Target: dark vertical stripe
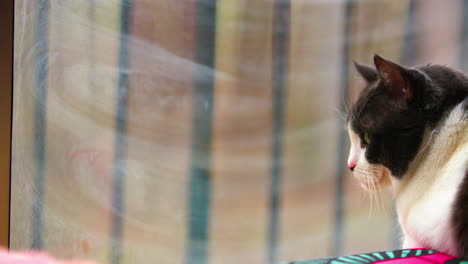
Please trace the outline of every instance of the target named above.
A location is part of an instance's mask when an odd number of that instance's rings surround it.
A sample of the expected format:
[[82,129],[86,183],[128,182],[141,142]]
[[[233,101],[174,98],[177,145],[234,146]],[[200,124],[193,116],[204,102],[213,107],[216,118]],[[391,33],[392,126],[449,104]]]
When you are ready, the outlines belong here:
[[468,71],[468,18],[468,0],[464,0],[462,1],[463,9],[462,14],[460,44],[460,57],[459,55],[460,61],[460,66],[463,71],[466,72]]
[[35,164],[33,188],[34,187],[32,215],[32,243],[31,248],[36,249],[43,249],[43,217],[44,195],[45,167],[46,159],[45,155],[46,141],[46,131],[47,97],[48,77],[49,67],[48,63],[49,11],[49,0],[38,1],[38,12],[36,29],[35,61],[34,82],[34,158]]
[[0,1],[0,17],[3,17],[0,21],[0,33],[2,36],[0,39],[0,87],[3,87],[0,90],[0,247],[9,248],[10,234],[11,190],[11,170],[12,132],[13,94],[13,67],[14,63],[13,59],[14,39],[14,0],[8,0],[6,1]]
[[[332,242],[333,255],[341,255],[343,251],[343,237],[344,229],[343,224],[345,201],[344,202],[345,192],[345,176],[344,171],[346,167],[346,158],[344,153],[346,153],[346,133],[343,129],[339,129],[337,156],[337,164],[335,194],[334,228]],[[339,95],[340,106],[340,112],[345,112],[346,110],[345,105],[348,99],[349,66],[349,47],[351,39],[351,29],[352,1],[348,0],[344,2],[343,33],[343,40],[341,68],[341,87]],[[338,127],[342,127],[342,119],[338,117]]]
[[418,38],[417,37],[417,33],[415,15],[415,11],[416,5],[415,0],[410,0],[408,4],[408,10],[407,14],[403,40],[404,41],[401,53],[401,62],[406,65],[411,65],[415,63],[417,58],[417,42]]
[[88,28],[89,32],[88,37],[89,42],[88,51],[90,63],[88,74],[88,84],[91,91],[92,97],[95,98],[96,96],[95,78],[96,76],[95,72],[96,66],[96,9],[96,0],[89,0],[90,7],[89,5],[88,12],[89,26]]
[[211,155],[213,111],[214,99],[213,95],[214,85],[215,31],[216,29],[216,0],[196,0],[196,7],[197,12],[196,23],[196,47],[195,62],[212,70],[199,66],[195,68],[194,77],[192,107],[192,139],[191,170],[188,194],[189,213],[188,220],[188,230],[186,259],[186,263],[193,264],[207,263],[208,256],[210,211],[211,187]]
[[124,185],[126,166],[127,144],[128,91],[129,77],[129,44],[130,34],[129,30],[132,2],[131,0],[122,0],[121,5],[121,23],[120,34],[118,83],[116,113],[116,122],[115,141],[114,162],[112,178],[112,205],[111,234],[110,257],[110,264],[117,264],[121,263],[122,254],[123,232],[123,217],[125,213],[124,202],[125,192]]
[[278,237],[280,225],[280,205],[283,165],[282,151],[284,116],[286,79],[288,60],[289,24],[290,20],[290,4],[289,0],[275,0],[274,5],[273,23],[272,74],[273,81],[272,84],[272,143],[272,163],[270,183],[269,211],[268,236],[268,248],[267,263],[277,263],[278,257]]

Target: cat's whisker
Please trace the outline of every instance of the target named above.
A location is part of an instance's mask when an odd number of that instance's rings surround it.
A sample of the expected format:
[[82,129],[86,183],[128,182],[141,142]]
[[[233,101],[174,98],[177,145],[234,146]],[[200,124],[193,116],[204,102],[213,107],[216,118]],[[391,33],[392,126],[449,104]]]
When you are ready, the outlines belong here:
[[[370,208],[368,216],[368,219],[370,219],[372,215],[373,211],[373,208],[374,198],[371,191],[368,189],[367,192],[369,196],[370,204]],[[366,182],[368,187],[367,188],[370,188],[370,183],[367,177],[366,178]]]
[[347,103],[346,100],[342,103],[344,103],[344,108],[345,106],[346,113],[351,113],[350,109],[351,109]]
[[[372,193],[369,191],[367,191],[367,192],[369,196],[370,206],[369,210],[368,219],[370,219],[372,215],[373,205],[373,200]],[[365,183],[367,187],[368,189],[370,185],[369,179],[366,174],[365,181]]]
[[[377,196],[378,210],[385,210],[383,198],[381,190],[380,181],[381,179],[377,180],[379,181],[373,181],[375,185],[375,190],[379,193],[375,195]],[[381,172],[379,168],[375,166],[372,166],[371,169],[372,169],[373,179],[377,178],[376,177],[376,175],[380,175]]]
[[369,100],[369,98],[366,98],[366,101],[364,102],[362,106],[357,113],[356,118],[357,120],[357,116],[358,118],[361,114],[361,113],[365,107],[367,103]]
[[[385,211],[384,201],[383,199],[382,192],[380,187],[377,188],[377,189],[380,207],[380,211],[381,210]],[[378,186],[380,186],[380,184],[378,183],[375,184]]]
[[347,111],[349,112],[350,108],[346,101],[345,100],[344,104]]
[[373,174],[371,179],[372,187],[372,193],[375,200],[376,206],[376,210],[378,211],[382,209],[380,209],[379,200],[377,194],[377,188],[376,183],[374,179],[374,175]]
[[373,180],[369,171],[367,171],[366,179],[367,179],[369,191],[368,190],[371,200],[371,205],[372,205],[370,213],[372,215],[374,211],[375,210],[377,209],[378,211],[378,201],[376,196],[375,195],[375,185]]
[[358,122],[358,120],[355,112],[354,111],[350,111],[350,117],[351,117],[353,121]]
[[371,98],[381,93],[382,92],[376,92],[368,96],[362,106],[358,112],[357,116],[359,117],[361,114],[361,113]]
[[327,108],[336,112],[341,118],[342,119],[345,121],[346,121],[346,113],[341,111],[338,109],[334,107],[327,107]]

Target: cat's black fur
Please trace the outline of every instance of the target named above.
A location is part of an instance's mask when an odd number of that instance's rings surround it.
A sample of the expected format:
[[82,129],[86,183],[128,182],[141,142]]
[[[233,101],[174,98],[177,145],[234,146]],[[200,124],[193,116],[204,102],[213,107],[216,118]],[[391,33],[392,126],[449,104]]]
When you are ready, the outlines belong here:
[[[367,147],[365,154],[368,163],[381,164],[388,168],[394,177],[401,179],[407,171],[410,163],[415,157],[420,149],[425,131],[430,131],[445,117],[450,113],[457,104],[463,103],[463,118],[468,119],[468,77],[463,73],[445,66],[435,65],[429,65],[412,68],[406,68],[375,55],[374,60],[376,68],[370,67],[355,63],[357,70],[367,83],[367,87],[362,91],[357,101],[350,110],[348,117],[348,122],[361,139],[361,145]],[[452,222],[456,236],[455,240],[459,247],[460,257],[468,257],[468,170],[463,181],[457,194],[453,209]],[[367,145],[363,134],[367,132],[372,143]]]

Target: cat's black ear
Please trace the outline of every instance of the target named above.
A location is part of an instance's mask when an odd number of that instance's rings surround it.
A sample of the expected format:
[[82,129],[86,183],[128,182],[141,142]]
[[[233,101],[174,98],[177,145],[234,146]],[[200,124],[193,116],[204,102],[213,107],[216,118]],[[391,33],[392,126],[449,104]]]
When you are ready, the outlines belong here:
[[379,76],[381,81],[384,85],[388,87],[388,91],[392,97],[397,98],[403,98],[407,101],[411,101],[413,97],[413,91],[408,80],[407,80],[405,76],[405,72],[407,71],[404,67],[390,61],[384,59],[378,55],[374,55],[374,62]]
[[362,64],[360,64],[355,61],[353,61],[354,64],[356,69],[359,73],[364,79],[366,81],[369,83],[378,80],[378,75],[377,71],[373,68]]

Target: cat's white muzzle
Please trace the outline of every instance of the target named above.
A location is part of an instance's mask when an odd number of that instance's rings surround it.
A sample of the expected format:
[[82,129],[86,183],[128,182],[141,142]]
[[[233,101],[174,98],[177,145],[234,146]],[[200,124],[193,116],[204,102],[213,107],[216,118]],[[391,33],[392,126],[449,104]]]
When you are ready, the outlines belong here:
[[371,164],[366,161],[358,162],[353,172],[353,176],[357,179],[360,184],[362,188],[368,191],[372,191],[377,190],[385,186],[385,168],[381,165]]
[[361,147],[361,140],[357,134],[348,126],[348,130],[351,142],[351,146],[348,159],[348,167],[351,169],[354,176],[358,181],[363,189],[370,191],[380,189],[388,184],[389,173],[387,169],[382,165],[376,164],[371,164],[366,160],[365,155],[366,148]]

